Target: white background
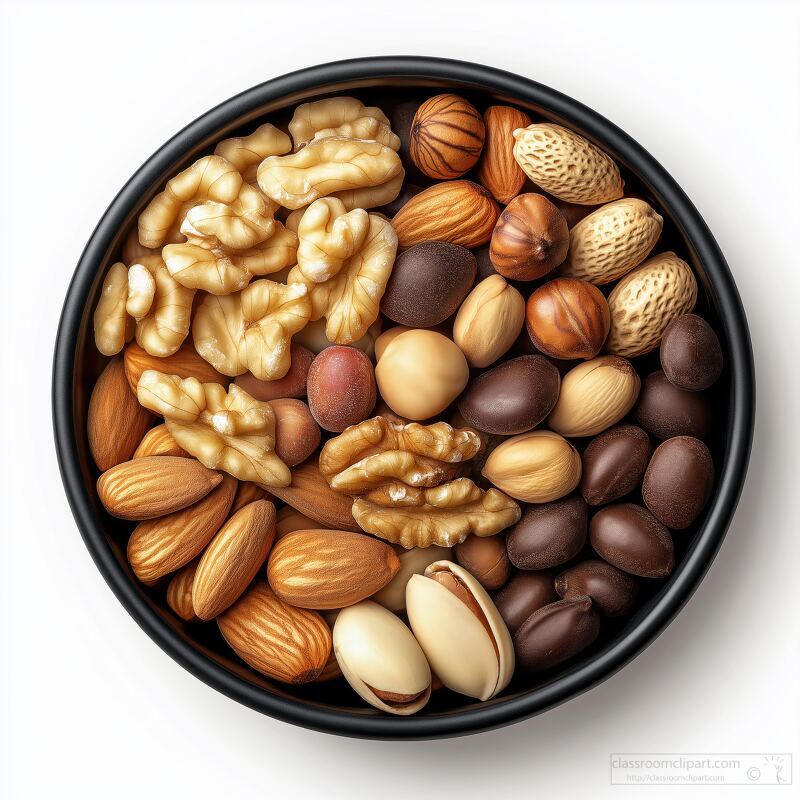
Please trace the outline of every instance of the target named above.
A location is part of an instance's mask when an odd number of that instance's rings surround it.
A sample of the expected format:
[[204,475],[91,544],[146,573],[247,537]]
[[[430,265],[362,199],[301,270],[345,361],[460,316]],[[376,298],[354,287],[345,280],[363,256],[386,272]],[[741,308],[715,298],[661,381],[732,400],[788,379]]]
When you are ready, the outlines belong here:
[[[500,2],[409,0],[395,3],[194,1],[190,2],[0,2],[0,160],[0,304],[2,363],[2,497],[0,701],[0,795],[4,798],[279,797],[305,798],[496,797],[508,792],[521,797],[638,797],[642,790],[609,786],[609,752],[794,752],[795,784],[800,783],[798,573],[800,558],[798,295],[800,5],[790,2]],[[169,136],[211,106],[255,83],[303,66],[344,57],[397,53],[443,55],[497,65],[552,85],[599,110],[642,142],[688,191],[720,241],[742,293],[754,339],[759,386],[756,440],[747,485],[729,536],[706,580],[676,622],[637,660],[600,687],[536,719],[492,733],[446,742],[398,744],[346,740],[289,727],[237,705],[187,674],[141,632],[107,589],[78,536],[57,473],[50,422],[49,369],[60,306],[75,263],[97,219],[130,174]],[[652,796],[756,797],[763,791],[754,788],[650,789]]]

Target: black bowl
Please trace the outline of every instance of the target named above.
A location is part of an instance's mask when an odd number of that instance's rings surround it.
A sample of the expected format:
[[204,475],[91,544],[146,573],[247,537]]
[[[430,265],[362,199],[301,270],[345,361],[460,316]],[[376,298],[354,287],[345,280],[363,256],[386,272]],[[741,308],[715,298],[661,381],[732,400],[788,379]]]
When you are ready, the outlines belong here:
[[[203,681],[244,704],[276,718],[318,730],[352,736],[394,739],[431,738],[471,733],[518,721],[557,705],[603,681],[648,646],[688,600],[709,567],[725,535],[743,485],[752,438],[755,384],[750,339],[742,305],[726,262],[702,218],[677,184],[639,144],[594,111],[547,87],[509,73],[469,63],[422,57],[379,57],[325,64],[271,80],[224,102],[182,130],[147,161],[117,195],[93,233],[78,264],[65,301],[55,349],[53,380],[54,429],[61,473],[75,519],[90,552],[106,581],[135,620],[168,654]],[[727,367],[714,398],[724,422],[712,446],[718,471],[715,493],[701,521],[684,537],[677,568],[668,581],[657,584],[635,616],[612,629],[595,648],[567,666],[528,682],[518,678],[500,698],[481,703],[447,693],[417,717],[389,717],[360,706],[346,686],[291,687],[271,682],[233,658],[213,625],[187,626],[157,603],[158,594],[135,581],[124,555],[128,528],[103,512],[94,489],[97,473],[88,450],[85,426],[88,396],[103,361],[92,344],[91,315],[104,271],[139,212],[165,180],[224,137],[251,126],[256,119],[331,92],[350,92],[383,106],[379,98],[424,97],[441,90],[456,90],[480,103],[511,102],[537,116],[563,123],[601,145],[623,168],[629,189],[651,200],[665,217],[665,243],[693,264],[703,289],[699,307],[717,328],[725,351]]]

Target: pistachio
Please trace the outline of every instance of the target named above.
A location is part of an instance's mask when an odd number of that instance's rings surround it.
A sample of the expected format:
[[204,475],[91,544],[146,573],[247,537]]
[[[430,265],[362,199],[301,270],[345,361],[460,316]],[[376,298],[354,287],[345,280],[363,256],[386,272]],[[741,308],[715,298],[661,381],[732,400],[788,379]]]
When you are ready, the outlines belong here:
[[404,612],[406,605],[406,587],[411,577],[416,574],[422,574],[429,565],[439,560],[449,560],[452,556],[452,549],[435,545],[427,547],[416,547],[397,553],[400,561],[400,569],[391,581],[383,588],[370,598],[395,613]]
[[423,575],[412,575],[406,589],[406,603],[409,622],[434,672],[449,689],[484,701],[493,697],[508,685],[514,670],[514,652],[510,634],[499,612],[480,583],[463,568],[449,561],[439,561],[430,565]]
[[432,676],[424,654],[408,627],[393,613],[377,603],[367,600],[340,610],[333,627],[333,644],[335,656],[343,675],[351,686],[366,702],[383,711],[398,715],[410,715],[424,707],[430,697]]

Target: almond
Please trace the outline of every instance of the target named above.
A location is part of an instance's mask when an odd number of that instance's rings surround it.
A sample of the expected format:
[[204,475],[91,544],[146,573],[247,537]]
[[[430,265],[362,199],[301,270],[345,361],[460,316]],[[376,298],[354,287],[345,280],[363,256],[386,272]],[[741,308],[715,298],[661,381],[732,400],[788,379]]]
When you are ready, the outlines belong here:
[[483,118],[486,130],[486,136],[481,159],[477,167],[477,178],[491,193],[498,202],[508,204],[522,189],[526,177],[524,172],[517,163],[513,155],[514,143],[513,130],[529,126],[532,121],[528,115],[510,106],[490,106],[484,111]]
[[170,433],[166,425],[162,423],[148,431],[133,454],[133,458],[138,458],[150,456],[175,456],[188,458],[192,457],[179,446]]
[[270,586],[280,598],[294,606],[324,610],[343,608],[365,599],[388,584],[400,568],[400,561],[393,548],[384,542],[366,535],[345,531],[316,529],[296,531],[285,536],[276,544],[269,558],[267,573]]
[[128,541],[127,553],[128,559],[137,577],[144,582],[153,580],[178,570],[200,554],[224,523],[236,490],[236,480],[229,475],[221,476],[222,482],[216,489],[194,505],[159,518],[139,523]]
[[231,606],[247,588],[264,562],[275,537],[275,508],[272,502],[265,500],[258,500],[245,506],[234,514],[215,536],[202,555],[192,586],[192,605],[199,619],[208,620],[214,618]]
[[331,631],[318,613],[293,607],[278,598],[264,581],[258,581],[228,610],[218,617],[218,626],[226,641],[242,660],[261,673],[283,682],[297,684],[313,681],[319,676],[327,663],[331,650]]
[[258,500],[271,500],[271,494],[257,484],[249,481],[240,481],[234,500],[228,516],[232,516],[245,506]]
[[355,521],[351,513],[352,497],[332,490],[320,472],[316,459],[312,459],[292,470],[292,483],[287,487],[268,487],[271,493],[301,513],[324,526],[334,529],[343,529],[357,532],[362,530]]
[[181,346],[179,350],[171,355],[163,358],[151,355],[135,342],[130,342],[124,352],[124,366],[130,388],[136,394],[139,378],[143,372],[149,369],[154,369],[164,373],[177,375],[182,378],[195,377],[202,383],[219,383],[227,386],[230,380],[219,373],[197,353],[192,343],[188,342]]
[[461,245],[468,248],[476,248],[489,242],[500,212],[498,205],[484,187],[468,180],[455,180],[434,184],[413,197],[399,211],[392,220],[392,226],[397,234],[400,248],[405,249],[425,241],[443,241]]
[[206,468],[198,460],[171,456],[148,456],[124,462],[104,472],[97,481],[98,494],[107,511],[114,516],[131,520],[144,520],[169,514],[193,504],[206,495],[222,481],[222,474]]
[[116,357],[110,361],[101,374],[92,391],[88,409],[87,435],[91,453],[99,469],[104,471],[130,459],[142,437],[153,420],[153,416],[138,403],[135,392],[131,392],[126,377],[122,357]]
[[317,525],[315,521],[288,505],[279,510],[276,517],[276,541],[289,533],[298,530],[303,530],[314,529]]
[[192,605],[192,586],[198,563],[195,559],[177,572],[169,582],[166,593],[166,602],[176,615],[188,623],[199,620]]

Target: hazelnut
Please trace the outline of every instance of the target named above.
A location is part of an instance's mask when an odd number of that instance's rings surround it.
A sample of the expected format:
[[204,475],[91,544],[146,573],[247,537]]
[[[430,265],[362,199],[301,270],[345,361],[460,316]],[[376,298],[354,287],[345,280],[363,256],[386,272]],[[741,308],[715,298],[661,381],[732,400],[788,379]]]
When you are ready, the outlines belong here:
[[528,281],[541,278],[565,260],[569,245],[569,230],[564,216],[555,205],[542,195],[529,193],[517,196],[509,203],[500,215],[493,232],[490,245],[490,258],[497,272],[508,279]]
[[273,399],[270,404],[275,414],[276,420],[276,437],[275,452],[287,466],[292,467],[305,461],[319,446],[321,438],[321,431],[319,426],[312,416],[309,408],[302,400],[287,398]]
[[499,535],[483,538],[471,535],[455,547],[455,552],[458,563],[462,566],[478,580],[486,590],[496,590],[503,586],[510,576],[511,566],[507,555],[504,537]]
[[610,325],[610,313],[606,299],[597,287],[583,280],[562,277],[547,282],[532,293],[527,302],[526,315],[528,332],[535,346],[545,354],[558,359],[593,358],[600,350],[608,334]]
[[297,398],[305,396],[308,371],[315,356],[310,350],[293,341],[290,346],[291,362],[289,370],[283,378],[268,381],[260,380],[248,372],[235,378],[235,383],[257,400],[270,401],[279,398]]

